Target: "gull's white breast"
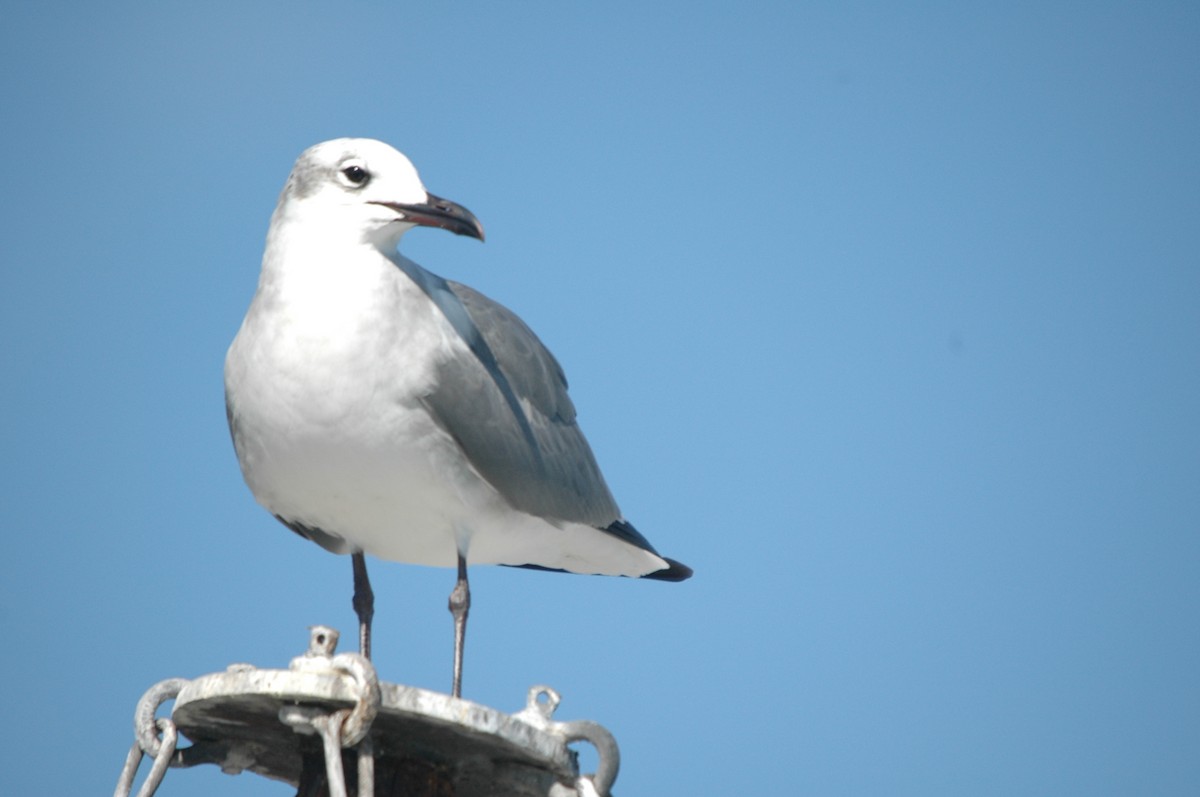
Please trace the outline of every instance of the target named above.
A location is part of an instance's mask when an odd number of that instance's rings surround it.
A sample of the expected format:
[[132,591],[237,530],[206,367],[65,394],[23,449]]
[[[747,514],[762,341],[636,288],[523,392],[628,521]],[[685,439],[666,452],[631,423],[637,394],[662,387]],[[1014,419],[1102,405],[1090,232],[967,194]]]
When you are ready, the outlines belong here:
[[[475,527],[473,517],[503,501],[472,469],[450,436],[436,425],[419,399],[427,393],[439,361],[470,353],[446,320],[409,277],[373,247],[365,245],[350,252],[275,252],[275,256],[291,256],[286,269],[266,267],[255,298],[226,361],[226,385],[236,450],[246,479],[257,500],[274,514],[342,538],[352,547],[389,560],[453,567],[461,538]],[[328,258],[335,256],[338,268],[330,269]]]

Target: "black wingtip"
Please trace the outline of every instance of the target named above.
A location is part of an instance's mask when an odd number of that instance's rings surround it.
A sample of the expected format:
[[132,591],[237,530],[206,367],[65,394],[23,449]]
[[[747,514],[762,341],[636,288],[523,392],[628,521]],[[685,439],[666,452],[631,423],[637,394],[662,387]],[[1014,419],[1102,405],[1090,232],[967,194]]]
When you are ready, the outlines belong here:
[[617,520],[603,530],[610,534],[658,556],[668,563],[670,567],[641,576],[644,578],[673,582],[683,581],[691,577],[693,573],[691,568],[675,560],[660,555],[643,535],[626,520]]
[[672,582],[680,582],[691,578],[693,574],[693,570],[689,567],[675,560],[665,557],[661,557],[669,564],[669,568],[653,572],[641,577],[642,578]]

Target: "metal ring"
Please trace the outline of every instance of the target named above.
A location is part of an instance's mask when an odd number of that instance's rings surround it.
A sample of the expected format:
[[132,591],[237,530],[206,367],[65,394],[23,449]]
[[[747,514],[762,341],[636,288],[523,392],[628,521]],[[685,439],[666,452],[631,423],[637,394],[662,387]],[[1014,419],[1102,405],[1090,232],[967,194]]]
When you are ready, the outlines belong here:
[[156,754],[151,768],[138,793],[138,797],[153,797],[161,783],[175,751],[178,738],[177,730],[173,722],[168,719],[157,719],[156,724],[157,728],[163,732],[163,739]]
[[598,723],[587,720],[576,720],[562,723],[554,723],[553,728],[565,738],[566,742],[585,741],[591,743],[598,753],[599,759],[596,773],[583,776],[590,778],[597,792],[605,797],[609,795],[611,788],[617,777],[620,761],[619,749],[615,739],[610,732]]
[[554,688],[544,685],[535,685],[529,689],[524,714],[540,718],[544,724],[550,722],[561,700],[560,694]]
[[333,657],[332,664],[333,668],[352,676],[358,687],[356,705],[346,718],[341,728],[342,746],[348,748],[359,744],[368,733],[381,705],[382,699],[381,690],[376,671],[369,660],[357,653],[344,653]]
[[167,701],[176,698],[189,681],[181,678],[165,679],[149,688],[139,701],[135,710],[134,723],[135,738],[143,751],[153,758],[157,758],[161,747],[155,715],[158,707]]

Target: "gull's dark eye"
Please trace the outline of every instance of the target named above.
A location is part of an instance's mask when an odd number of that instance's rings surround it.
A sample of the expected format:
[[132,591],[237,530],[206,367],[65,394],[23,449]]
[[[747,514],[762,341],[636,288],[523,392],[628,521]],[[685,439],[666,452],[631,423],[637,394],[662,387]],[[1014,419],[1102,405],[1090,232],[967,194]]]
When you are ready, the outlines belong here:
[[357,165],[348,165],[343,168],[341,172],[350,183],[359,187],[365,186],[369,181],[371,176],[369,172],[361,166]]

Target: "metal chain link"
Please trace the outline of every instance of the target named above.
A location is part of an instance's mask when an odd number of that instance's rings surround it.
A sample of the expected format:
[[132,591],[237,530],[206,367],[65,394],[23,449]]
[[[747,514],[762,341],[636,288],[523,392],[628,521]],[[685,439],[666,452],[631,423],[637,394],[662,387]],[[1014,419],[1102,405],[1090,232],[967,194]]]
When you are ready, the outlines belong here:
[[[160,785],[174,755],[178,739],[178,732],[173,722],[166,718],[155,721],[157,730],[162,732],[162,740],[155,739],[157,750],[153,755],[154,761],[145,781],[138,793],[138,797],[152,797]],[[145,751],[139,738],[131,747],[114,793],[114,797],[129,797],[140,762]]]
[[561,700],[559,693],[549,686],[539,685],[531,688],[528,693],[526,707],[515,716],[535,727],[560,735],[565,742],[586,741],[592,744],[598,754],[599,760],[596,773],[581,775],[575,783],[576,793],[582,797],[590,797],[597,794],[603,797],[608,797],[619,770],[620,758],[619,749],[615,739],[607,729],[595,722],[583,720],[564,722],[553,721],[552,717]]
[[134,733],[143,752],[157,759],[160,745],[157,735],[155,715],[159,707],[164,703],[177,697],[188,681],[181,678],[172,678],[160,682],[149,688],[138,702],[134,716]]
[[[596,773],[582,775],[580,781],[589,781],[599,795],[607,797],[618,773],[620,761],[619,749],[615,739],[609,731],[597,723],[589,720],[577,720],[568,722],[554,723],[553,727],[562,734],[567,743],[578,741],[587,741],[596,749],[599,758]],[[577,785],[581,795],[586,792]]]
[[353,711],[349,713],[342,731],[344,736],[342,743],[344,747],[353,747],[359,744],[366,736],[377,715],[382,702],[382,695],[376,670],[368,659],[358,653],[342,653],[332,658],[332,668],[353,677],[358,689],[358,698]]
[[287,706],[279,710],[279,720],[301,733],[318,733],[322,739],[330,797],[347,797],[341,754],[342,748],[358,747],[358,797],[374,797],[374,759],[373,746],[367,736],[382,703],[382,695],[376,671],[368,659],[356,653],[335,655],[330,661],[330,668],[349,676],[354,680],[357,688],[357,699],[353,709],[342,709],[327,713],[319,709],[301,706]]
[[341,710],[328,714],[319,714],[311,718],[310,722],[322,737],[329,792],[329,797],[347,797],[341,751],[343,745],[341,734],[345,721],[350,714],[349,710]]
[[150,797],[156,792],[175,753],[178,740],[178,732],[173,721],[166,718],[156,718],[156,712],[163,703],[177,697],[183,687],[188,683],[185,679],[176,678],[162,681],[150,688],[138,702],[134,715],[134,729],[135,741],[128,754],[114,793],[114,797],[128,797],[143,755],[150,755],[154,761],[146,780],[139,791],[138,797]]
[[359,797],[374,797],[375,791],[374,747],[372,738],[368,734],[358,745],[358,789]]

